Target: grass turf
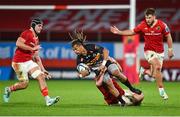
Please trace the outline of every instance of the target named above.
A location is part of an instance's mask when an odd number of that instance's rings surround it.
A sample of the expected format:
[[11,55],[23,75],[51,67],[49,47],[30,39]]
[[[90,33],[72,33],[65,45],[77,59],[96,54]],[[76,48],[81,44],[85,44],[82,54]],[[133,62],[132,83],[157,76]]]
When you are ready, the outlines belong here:
[[45,115],[58,116],[62,115],[65,116],[100,116],[98,115],[105,116],[160,116],[158,115],[165,116],[174,116],[180,115],[180,95],[179,91],[180,87],[180,82],[165,82],[165,87],[167,92],[169,96],[169,100],[165,101],[160,98],[158,91],[154,82],[142,82],[136,87],[140,88],[143,92],[145,96],[145,98],[141,106],[136,107],[132,106],[128,107],[110,106],[106,105],[101,94],[95,86],[94,81],[88,80],[51,80],[47,81],[49,89],[50,96],[55,96],[59,95],[61,99],[59,103],[50,107],[46,107],[44,99],[41,95],[39,90],[37,81],[31,80],[28,88],[24,90],[18,91],[12,94],[9,103],[4,103],[2,97],[4,91],[4,87],[16,82],[14,81],[0,81],[0,92],[1,96],[0,101],[0,115],[7,116],[30,116],[28,115],[35,116],[47,116]]

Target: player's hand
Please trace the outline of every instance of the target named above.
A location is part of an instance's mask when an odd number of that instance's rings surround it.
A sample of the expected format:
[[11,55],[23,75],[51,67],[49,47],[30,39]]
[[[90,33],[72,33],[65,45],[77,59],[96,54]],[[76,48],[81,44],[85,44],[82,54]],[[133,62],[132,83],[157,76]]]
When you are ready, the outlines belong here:
[[79,73],[78,74],[78,78],[83,78],[83,75]]
[[168,49],[168,58],[171,59],[175,56],[174,55],[173,49]]
[[104,74],[107,69],[107,67],[105,67],[101,69],[99,75],[97,77],[98,80],[103,74],[104,76]]
[[120,34],[120,30],[115,26],[111,26],[110,29],[111,32],[115,34]]
[[46,78],[48,79],[52,78],[52,76],[48,71],[44,70],[43,72]]
[[102,71],[107,67],[105,65],[101,65],[101,67],[100,65],[98,69],[101,71]]
[[95,78],[96,84],[96,86],[101,86],[103,81],[104,74],[107,69],[107,67],[104,68],[104,69],[100,71],[99,75]]
[[39,45],[37,45],[32,48],[33,51],[37,51],[41,49],[41,46]]

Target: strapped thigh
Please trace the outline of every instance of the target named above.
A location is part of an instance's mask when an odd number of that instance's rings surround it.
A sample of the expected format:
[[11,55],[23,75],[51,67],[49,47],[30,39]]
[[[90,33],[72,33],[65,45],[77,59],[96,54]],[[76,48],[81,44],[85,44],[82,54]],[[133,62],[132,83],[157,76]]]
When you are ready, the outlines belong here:
[[114,64],[110,64],[108,67],[108,72],[111,74],[114,72],[112,71],[119,70],[119,66],[118,68],[117,64],[113,63]]
[[31,77],[35,79],[41,74],[42,74],[42,71],[38,69],[34,71],[31,75]]
[[25,70],[25,65],[24,67],[23,63],[18,63],[12,62],[12,67],[14,70],[17,76],[17,79],[20,81],[28,81],[28,74]]

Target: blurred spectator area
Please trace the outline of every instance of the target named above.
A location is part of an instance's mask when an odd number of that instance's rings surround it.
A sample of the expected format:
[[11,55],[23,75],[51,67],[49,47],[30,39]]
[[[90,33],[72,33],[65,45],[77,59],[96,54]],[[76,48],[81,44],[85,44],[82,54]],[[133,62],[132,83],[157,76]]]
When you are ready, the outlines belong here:
[[[0,41],[15,41],[22,31],[29,28],[31,19],[35,18],[39,18],[43,19],[44,23],[44,29],[40,37],[40,41],[50,41],[52,42],[61,41],[63,42],[70,41],[68,34],[68,32],[71,32],[76,29],[83,29],[87,36],[88,41],[109,42],[122,42],[121,36],[115,35],[110,32],[109,28],[113,25],[117,26],[120,29],[128,29],[129,25],[129,14],[128,10],[103,10],[61,10],[57,11],[57,10],[53,11],[39,10],[40,11],[32,10],[23,10],[25,11],[17,10],[0,10],[1,17],[0,22]],[[137,0],[136,5],[137,3],[136,24],[137,24],[144,19],[144,10],[149,7],[154,7],[157,11],[157,17],[167,23],[171,31],[174,42],[180,42],[180,0]],[[43,2],[39,2],[34,0],[24,2],[24,1],[20,0],[16,1],[5,0],[0,2],[1,5],[55,5],[53,4],[68,5],[99,4],[129,4],[129,0],[104,0],[100,1],[94,0],[89,1],[89,0],[78,1],[56,0],[50,0],[52,1],[44,0]],[[143,38],[141,37],[140,41],[143,42]]]

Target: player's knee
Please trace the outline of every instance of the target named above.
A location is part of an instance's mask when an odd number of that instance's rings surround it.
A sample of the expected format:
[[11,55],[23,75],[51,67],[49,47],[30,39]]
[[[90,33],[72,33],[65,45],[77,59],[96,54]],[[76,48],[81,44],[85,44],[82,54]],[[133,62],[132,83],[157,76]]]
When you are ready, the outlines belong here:
[[153,70],[152,77],[156,78],[157,76],[161,71],[161,65],[157,65],[159,64],[155,65]]
[[118,77],[120,73],[121,72],[117,69],[115,70],[114,70],[110,73],[113,75]]
[[29,81],[28,80],[24,80],[19,82],[21,87],[21,89],[26,89],[28,87]]
[[154,69],[156,72],[160,72],[161,70],[161,65],[160,64],[156,64],[154,68]]

